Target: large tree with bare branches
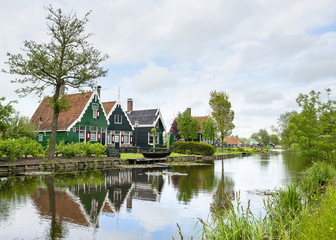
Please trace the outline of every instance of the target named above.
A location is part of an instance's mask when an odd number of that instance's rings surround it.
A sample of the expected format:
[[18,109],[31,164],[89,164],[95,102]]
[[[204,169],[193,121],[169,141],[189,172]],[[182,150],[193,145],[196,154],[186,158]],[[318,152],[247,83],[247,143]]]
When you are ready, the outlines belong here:
[[100,65],[102,61],[106,60],[108,56],[93,48],[87,40],[92,34],[85,34],[84,27],[88,20],[89,11],[82,19],[78,19],[75,13],[64,14],[61,9],[53,9],[51,5],[46,8],[48,12],[47,18],[48,34],[51,39],[46,43],[38,43],[34,41],[24,41],[23,54],[15,54],[7,53],[9,70],[2,71],[19,76],[11,82],[23,84],[16,91],[20,97],[33,93],[41,97],[47,88],[51,88],[54,94],[50,98],[50,106],[53,110],[53,118],[48,156],[51,159],[54,155],[56,140],[57,124],[59,113],[68,109],[69,104],[63,95],[66,88],[80,88],[86,86],[94,87],[95,79],[106,75],[107,71],[103,69]]

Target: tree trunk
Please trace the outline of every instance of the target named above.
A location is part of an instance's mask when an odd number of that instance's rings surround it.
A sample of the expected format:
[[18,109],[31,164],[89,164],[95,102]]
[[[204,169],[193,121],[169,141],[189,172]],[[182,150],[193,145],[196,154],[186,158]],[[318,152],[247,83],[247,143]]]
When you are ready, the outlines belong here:
[[221,144],[222,142],[221,146],[222,152],[224,149],[224,134],[222,131],[221,134],[222,141]]
[[49,148],[47,156],[47,159],[51,160],[54,156],[55,152],[56,140],[57,131],[57,127],[59,112],[54,111],[53,116],[52,124],[51,135],[49,144]]

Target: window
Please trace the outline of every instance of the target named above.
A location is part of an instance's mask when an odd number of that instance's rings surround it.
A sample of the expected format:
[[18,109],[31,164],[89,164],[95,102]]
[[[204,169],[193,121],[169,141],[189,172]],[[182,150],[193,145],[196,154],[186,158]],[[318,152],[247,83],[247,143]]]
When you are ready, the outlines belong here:
[[129,138],[129,132],[127,132],[126,134],[125,132],[124,138],[124,142],[125,144],[129,144],[130,143]]
[[99,116],[98,110],[99,112],[99,105],[97,103],[93,103],[92,106],[93,114],[93,118],[98,118],[96,117],[100,118],[99,117],[98,114]]
[[115,115],[114,116],[114,123],[117,124],[122,124],[122,115],[117,114]]
[[76,132],[76,127],[73,127],[73,132]]
[[[148,133],[148,143],[149,145],[153,145],[153,134],[152,133]],[[157,133],[155,134],[156,138],[155,144],[158,144],[159,142],[159,133]]]
[[107,134],[107,143],[110,144],[111,144],[111,131],[108,131]]
[[80,126],[79,129],[79,141],[81,142],[85,142],[85,126]]
[[91,134],[90,132],[91,136],[90,137],[91,141],[97,141],[97,127],[91,127]]
[[39,133],[38,140],[40,142],[44,141],[43,140],[43,133],[41,133],[40,135]]

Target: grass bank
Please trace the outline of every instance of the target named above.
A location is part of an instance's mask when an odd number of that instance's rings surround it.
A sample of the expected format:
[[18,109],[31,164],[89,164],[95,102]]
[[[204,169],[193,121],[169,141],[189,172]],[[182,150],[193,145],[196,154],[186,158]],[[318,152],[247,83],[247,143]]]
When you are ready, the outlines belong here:
[[[121,159],[124,160],[131,158],[144,158],[144,156],[140,153],[121,153],[120,156]],[[184,156],[188,156],[187,154],[183,154],[175,153],[174,152],[170,154],[171,157]]]
[[206,221],[199,219],[200,223],[203,225],[202,234],[202,239],[336,239],[336,207],[335,203],[336,197],[336,186],[335,182],[336,174],[335,166],[333,165],[321,162],[313,165],[306,173],[301,184],[293,183],[279,190],[270,197],[264,200],[265,216],[262,218],[253,216],[248,205],[244,210],[241,206],[238,195],[235,205],[229,199],[221,205],[216,205],[212,204],[210,219]]

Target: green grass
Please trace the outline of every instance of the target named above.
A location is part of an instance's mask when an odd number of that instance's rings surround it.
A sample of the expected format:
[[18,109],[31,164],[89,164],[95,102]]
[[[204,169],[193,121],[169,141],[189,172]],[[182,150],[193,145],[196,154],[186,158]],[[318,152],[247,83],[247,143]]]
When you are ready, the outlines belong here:
[[255,153],[260,151],[261,150],[257,150],[249,148],[232,148],[224,149],[222,152],[220,148],[218,148],[214,155],[221,155],[232,154],[244,152]]
[[318,207],[311,209],[311,211],[302,218],[300,229],[300,235],[297,239],[336,239],[336,203],[335,205],[336,199],[336,186],[331,186],[333,187],[329,187],[321,200],[316,196],[312,196],[312,199],[318,203]]

